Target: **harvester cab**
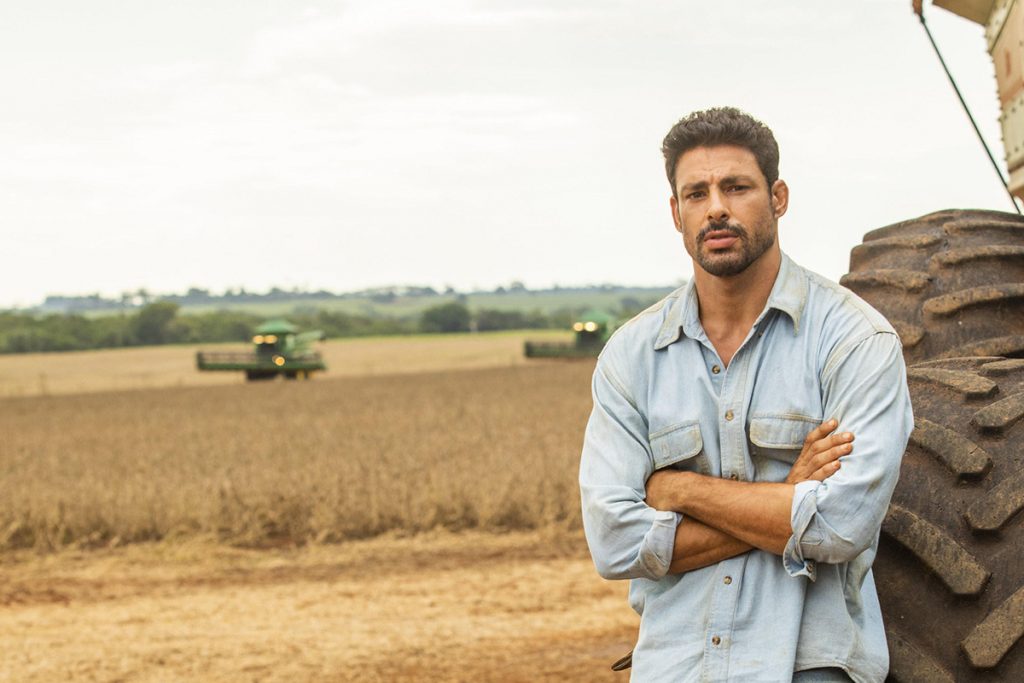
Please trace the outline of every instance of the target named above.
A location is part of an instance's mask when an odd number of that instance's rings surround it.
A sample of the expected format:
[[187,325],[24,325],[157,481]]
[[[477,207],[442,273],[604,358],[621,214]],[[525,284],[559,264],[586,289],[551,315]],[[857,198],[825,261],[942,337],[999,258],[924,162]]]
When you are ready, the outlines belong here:
[[278,357],[283,358],[286,351],[294,346],[294,341],[296,329],[294,325],[282,320],[274,320],[263,324],[258,327],[252,340],[258,358],[273,360]]
[[615,317],[603,311],[592,309],[584,312],[572,326],[576,338],[572,344],[563,343],[527,341],[524,345],[525,356],[531,358],[573,358],[596,357],[600,353],[611,334],[618,325]]
[[251,353],[217,352],[197,352],[197,368],[203,371],[244,371],[248,380],[271,379],[279,375],[287,379],[307,379],[316,371],[327,369],[320,353],[311,348],[314,342],[324,340],[325,334],[319,330],[299,333],[296,326],[283,319],[274,319],[263,323],[256,329],[252,340],[255,350]]
[[252,340],[258,356],[273,358],[277,357],[286,358],[307,352],[312,343],[323,340],[325,336],[323,332],[318,330],[302,333],[298,333],[297,327],[285,320],[275,319],[264,323],[258,327]]
[[607,313],[595,309],[591,309],[582,314],[579,320],[574,323],[573,329],[576,334],[575,341],[576,347],[582,349],[592,349],[596,351],[593,355],[597,355],[603,347],[614,328],[615,319]]

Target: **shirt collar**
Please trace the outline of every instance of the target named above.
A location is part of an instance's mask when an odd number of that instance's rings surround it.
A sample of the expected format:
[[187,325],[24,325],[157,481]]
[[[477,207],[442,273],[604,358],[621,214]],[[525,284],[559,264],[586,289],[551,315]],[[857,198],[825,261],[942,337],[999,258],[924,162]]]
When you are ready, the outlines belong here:
[[[781,311],[789,316],[793,324],[795,334],[799,334],[801,316],[806,303],[808,287],[806,277],[801,268],[791,261],[787,255],[782,253],[780,268],[764,309],[758,318],[759,322],[769,310],[774,309]],[[654,345],[655,350],[660,350],[679,340],[682,335],[692,338],[696,338],[703,333],[700,325],[697,292],[692,277],[678,298],[674,300],[667,314]]]

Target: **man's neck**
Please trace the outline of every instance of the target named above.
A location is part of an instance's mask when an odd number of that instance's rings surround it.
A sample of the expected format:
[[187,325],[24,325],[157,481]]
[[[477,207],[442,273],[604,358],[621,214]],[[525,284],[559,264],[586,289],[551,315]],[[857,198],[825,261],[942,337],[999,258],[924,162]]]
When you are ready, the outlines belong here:
[[781,252],[776,248],[771,249],[741,273],[734,276],[720,277],[711,275],[695,264],[694,280],[698,298],[700,322],[723,362],[727,365],[764,308],[775,282],[781,265]]

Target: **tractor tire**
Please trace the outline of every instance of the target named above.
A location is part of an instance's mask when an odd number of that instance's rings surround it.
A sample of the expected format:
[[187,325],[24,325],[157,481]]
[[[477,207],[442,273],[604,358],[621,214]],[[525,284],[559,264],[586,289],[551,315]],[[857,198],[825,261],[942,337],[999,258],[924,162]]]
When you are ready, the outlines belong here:
[[245,372],[247,381],[258,381],[273,380],[277,375],[276,371],[256,370],[246,370]]
[[1024,359],[963,358],[937,359],[910,367],[908,376],[916,423],[902,463],[900,478],[883,526],[874,573],[890,647],[890,680],[902,683],[940,683],[1024,680],[1024,571],[1024,479]]
[[979,356],[1024,357],[1024,217],[1002,212],[978,210],[945,210],[872,231],[851,251],[850,272],[839,281],[862,297],[889,319],[900,335],[908,363],[942,357]]

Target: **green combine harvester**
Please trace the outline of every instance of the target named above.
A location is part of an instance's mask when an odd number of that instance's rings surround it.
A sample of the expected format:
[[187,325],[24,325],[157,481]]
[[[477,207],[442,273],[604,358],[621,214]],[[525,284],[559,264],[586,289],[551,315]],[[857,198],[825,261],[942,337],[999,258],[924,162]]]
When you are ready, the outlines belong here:
[[256,330],[252,340],[255,348],[253,352],[197,352],[197,366],[200,371],[244,371],[247,380],[266,380],[281,376],[287,379],[307,379],[316,371],[326,370],[326,366],[320,353],[311,348],[312,344],[325,338],[324,333],[320,330],[298,333],[296,326],[282,319],[275,319],[263,323]]
[[571,343],[526,341],[524,345],[525,356],[529,358],[579,358],[596,357],[600,353],[608,339],[617,327],[618,323],[615,317],[605,312],[593,309],[584,312],[574,324],[575,340]]

